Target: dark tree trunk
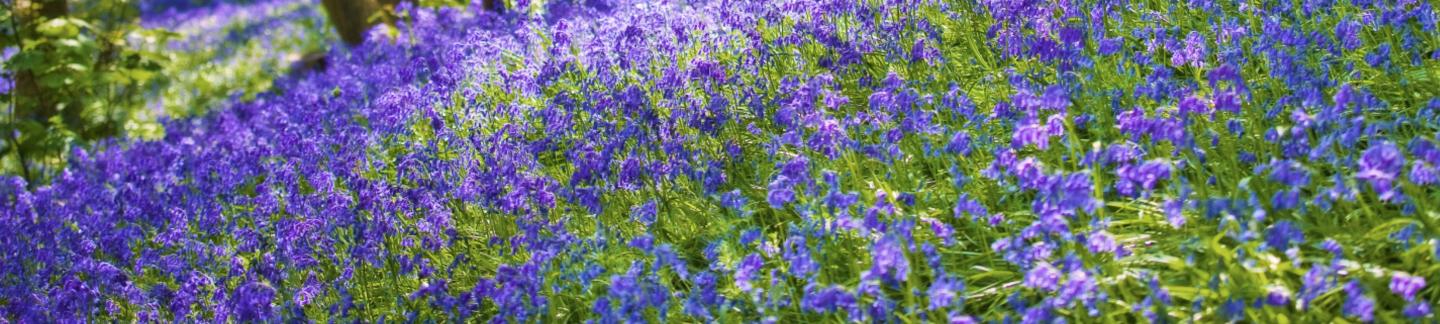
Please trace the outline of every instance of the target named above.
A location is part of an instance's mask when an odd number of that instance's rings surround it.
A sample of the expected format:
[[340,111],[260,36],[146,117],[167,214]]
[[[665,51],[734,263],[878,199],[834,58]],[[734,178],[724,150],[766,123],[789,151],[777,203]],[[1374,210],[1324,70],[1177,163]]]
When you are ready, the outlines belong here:
[[374,24],[370,19],[380,8],[380,4],[373,0],[322,0],[322,4],[332,24],[343,41],[352,47],[364,42],[364,38],[370,27]]
[[[382,22],[391,23],[385,19],[373,19],[376,13],[385,8],[393,8],[400,0],[322,0],[322,4],[332,24],[344,42],[351,46],[355,46],[363,43],[367,32],[373,26]],[[498,12],[502,9],[498,0],[483,0],[482,5],[485,9]]]
[[[17,71],[15,76],[16,114],[18,119],[31,120],[43,123],[57,114],[59,110],[58,106],[61,102],[56,90],[44,87],[39,81],[42,76],[30,70]],[[34,25],[50,19],[65,17],[68,13],[68,4],[63,0],[17,0],[16,5],[16,17],[19,24],[17,32],[22,39],[32,39]],[[45,47],[38,47],[34,50],[47,51]]]

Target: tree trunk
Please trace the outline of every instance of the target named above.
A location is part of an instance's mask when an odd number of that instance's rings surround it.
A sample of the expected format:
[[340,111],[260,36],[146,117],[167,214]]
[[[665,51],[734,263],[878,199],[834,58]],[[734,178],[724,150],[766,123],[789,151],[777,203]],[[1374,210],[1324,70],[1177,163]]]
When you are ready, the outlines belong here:
[[[31,120],[43,123],[58,113],[60,100],[55,89],[48,89],[39,83],[40,75],[30,70],[17,71],[15,78],[15,87],[16,115],[17,119]],[[65,17],[68,13],[68,6],[65,0],[17,0],[16,5],[15,16],[19,25],[17,32],[22,40],[32,39],[34,26],[50,19]],[[47,51],[45,47],[38,47],[34,50]]]
[[[384,8],[393,8],[400,0],[322,0],[322,4],[332,24],[344,42],[351,46],[355,46],[364,43],[366,34],[370,28],[382,22],[387,23],[392,23],[384,17],[376,20],[372,20],[377,12]],[[496,0],[482,0],[482,5],[485,9],[498,12],[502,9]]]
[[355,46],[363,43],[367,32],[375,23],[369,20],[380,8],[380,4],[373,0],[322,0],[322,4],[332,24],[344,42],[351,46]]

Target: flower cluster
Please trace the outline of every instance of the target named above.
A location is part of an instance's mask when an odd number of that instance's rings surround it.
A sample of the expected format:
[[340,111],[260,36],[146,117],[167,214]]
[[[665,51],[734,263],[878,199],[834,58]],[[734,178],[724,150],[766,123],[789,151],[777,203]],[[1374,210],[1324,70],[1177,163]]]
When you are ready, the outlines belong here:
[[364,46],[332,50],[329,70],[278,80],[274,91],[228,104],[205,116],[167,121],[165,137],[72,152],[69,167],[50,184],[32,190],[14,177],[0,182],[0,321],[41,322],[81,319],[133,321],[436,320],[511,322],[834,321],[1062,322],[1067,321],[1433,321],[1440,252],[1440,81],[1431,74],[1440,58],[1435,5],[1424,1],[1169,2],[836,0],[705,1],[525,0],[502,14],[471,7],[418,8],[401,3],[397,37],[378,32]]

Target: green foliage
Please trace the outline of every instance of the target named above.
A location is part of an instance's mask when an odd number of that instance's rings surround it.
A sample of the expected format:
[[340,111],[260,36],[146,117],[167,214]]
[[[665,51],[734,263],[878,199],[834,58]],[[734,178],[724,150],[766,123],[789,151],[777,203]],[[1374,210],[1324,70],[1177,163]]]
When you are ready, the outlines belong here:
[[32,184],[41,184],[63,166],[68,153],[73,147],[90,145],[102,139],[129,134],[140,128],[138,124],[154,118],[144,108],[144,89],[166,82],[161,72],[168,59],[161,52],[132,48],[129,44],[132,39],[167,39],[175,35],[164,30],[143,28],[138,23],[138,9],[129,1],[83,1],[72,5],[67,16],[49,17],[17,11],[14,3],[8,4],[3,13],[6,25],[0,38],[0,46],[13,54],[4,61],[5,74],[14,82],[15,88],[0,97],[6,106],[4,123],[0,127],[6,139],[0,152],[0,171],[10,174],[23,174]]

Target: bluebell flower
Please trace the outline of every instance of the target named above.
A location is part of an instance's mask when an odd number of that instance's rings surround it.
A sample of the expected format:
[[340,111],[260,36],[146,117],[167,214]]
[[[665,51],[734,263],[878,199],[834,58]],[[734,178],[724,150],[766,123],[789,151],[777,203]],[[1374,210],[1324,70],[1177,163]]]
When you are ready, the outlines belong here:
[[1185,37],[1184,47],[1179,49],[1172,54],[1171,59],[1171,64],[1176,67],[1189,66],[1204,67],[1204,61],[1207,55],[1207,46],[1205,37],[1196,31],[1192,31]]
[[811,257],[809,248],[803,235],[793,235],[785,242],[786,248],[784,252],[784,257],[788,263],[791,274],[800,277],[805,277],[819,270],[820,265]]
[[904,282],[909,277],[910,265],[903,247],[894,235],[884,235],[871,246],[872,264],[864,276],[868,278],[884,280],[888,282]]
[[1120,178],[1115,184],[1117,191],[1123,195],[1130,196],[1139,196],[1151,192],[1161,180],[1169,179],[1171,174],[1171,167],[1168,161],[1160,160],[1152,160],[1141,164],[1123,165],[1115,171]]
[[1426,299],[1408,303],[1402,311],[1402,314],[1413,319],[1418,319],[1427,317],[1432,314],[1431,304]]
[[827,119],[823,120],[807,142],[810,149],[817,151],[829,158],[835,158],[839,157],[842,147],[846,145],[850,140],[843,127],[835,120]]
[[1027,271],[1024,277],[1024,286],[1035,289],[1050,291],[1056,289],[1060,278],[1061,273],[1048,263],[1041,262],[1034,265]]
[[1083,269],[1075,269],[1070,271],[1067,276],[1066,281],[1058,291],[1054,301],[1056,308],[1067,308],[1073,303],[1077,301],[1083,302],[1088,304],[1093,303],[1097,295],[1098,284],[1090,274]]
[[763,265],[763,262],[759,255],[753,253],[748,255],[736,266],[734,274],[734,279],[737,287],[746,292],[753,292],[756,288],[753,281],[757,279],[758,273]]
[[778,177],[768,185],[767,201],[771,207],[778,209],[782,208],[786,205],[795,200],[796,194],[794,190],[792,181],[787,177],[782,175]]
[[1345,20],[1336,24],[1334,32],[1336,38],[1344,50],[1353,50],[1357,48],[1362,44],[1359,35],[1361,27],[1359,23],[1349,20]]
[[1265,303],[1271,306],[1278,307],[1282,307],[1288,305],[1290,302],[1290,292],[1284,288],[1278,287],[1271,287],[1267,293],[1265,299]]
[[965,289],[963,282],[958,278],[941,275],[932,283],[927,291],[928,310],[935,310],[950,307],[960,302]]
[[804,295],[801,300],[801,305],[802,309],[813,312],[822,313],[830,313],[843,310],[853,312],[857,306],[857,298],[852,294],[841,287],[837,286],[833,286],[821,288],[813,284],[806,286]]
[[1287,187],[1304,187],[1308,185],[1310,181],[1309,174],[1311,173],[1298,163],[1292,160],[1281,160],[1270,163],[1270,179]]
[[1375,68],[1386,68],[1389,66],[1391,53],[1391,45],[1388,43],[1381,43],[1378,47],[1365,56],[1366,63]]
[[1401,152],[1392,142],[1382,141],[1368,148],[1362,155],[1358,163],[1359,169],[1356,175],[1357,179],[1366,180],[1379,195],[1382,200],[1389,200],[1399,194],[1398,190],[1393,183],[1403,167],[1405,159]]
[[1356,281],[1352,281],[1345,286],[1345,291],[1347,297],[1342,309],[1347,316],[1353,317],[1362,322],[1372,322],[1374,319],[1375,303],[1374,299],[1366,295],[1361,285]]
[[1270,248],[1285,250],[1292,244],[1303,244],[1304,240],[1304,233],[1290,221],[1286,220],[1275,222],[1266,232],[1266,246]]
[[988,209],[980,202],[974,199],[970,198],[968,194],[962,193],[957,200],[956,206],[953,209],[953,215],[958,218],[968,214],[971,221],[975,221],[979,218],[988,216],[989,214]]
[[1087,249],[1092,253],[1098,254],[1107,253],[1112,253],[1116,252],[1117,244],[1112,236],[1108,233],[1104,231],[1098,231],[1089,235],[1086,244]]
[[969,133],[965,131],[956,131],[951,137],[948,143],[946,144],[945,149],[947,153],[955,154],[959,154],[962,156],[969,156],[971,152],[971,138]]
[[1182,213],[1184,205],[1184,201],[1179,199],[1167,199],[1162,205],[1163,211],[1169,224],[1174,228],[1178,229],[1182,227],[1187,221],[1185,217]]
[[1334,258],[1338,259],[1343,257],[1343,247],[1336,241],[1332,239],[1327,239],[1321,243],[1321,248],[1331,253]]
[[1413,162],[1409,173],[1408,180],[1416,185],[1425,186],[1440,183],[1440,167],[1434,166],[1424,162],[1418,161]]
[[242,321],[264,321],[273,319],[275,315],[273,312],[273,299],[276,293],[274,289],[267,284],[256,282],[249,282],[236,288],[235,292],[230,302],[236,319]]
[[1393,274],[1389,287],[1391,291],[1408,301],[1414,301],[1416,294],[1425,287],[1426,283],[1425,278],[1404,273],[1397,272]]
[[739,212],[745,211],[745,206],[748,202],[746,197],[737,189],[721,194],[721,203],[722,207]]
[[762,239],[762,232],[756,228],[753,228],[742,231],[741,236],[739,242],[742,245],[747,245],[747,246],[756,241]]
[[652,224],[656,221],[658,214],[657,202],[655,200],[651,200],[631,208],[631,218],[643,224],[648,226]]

